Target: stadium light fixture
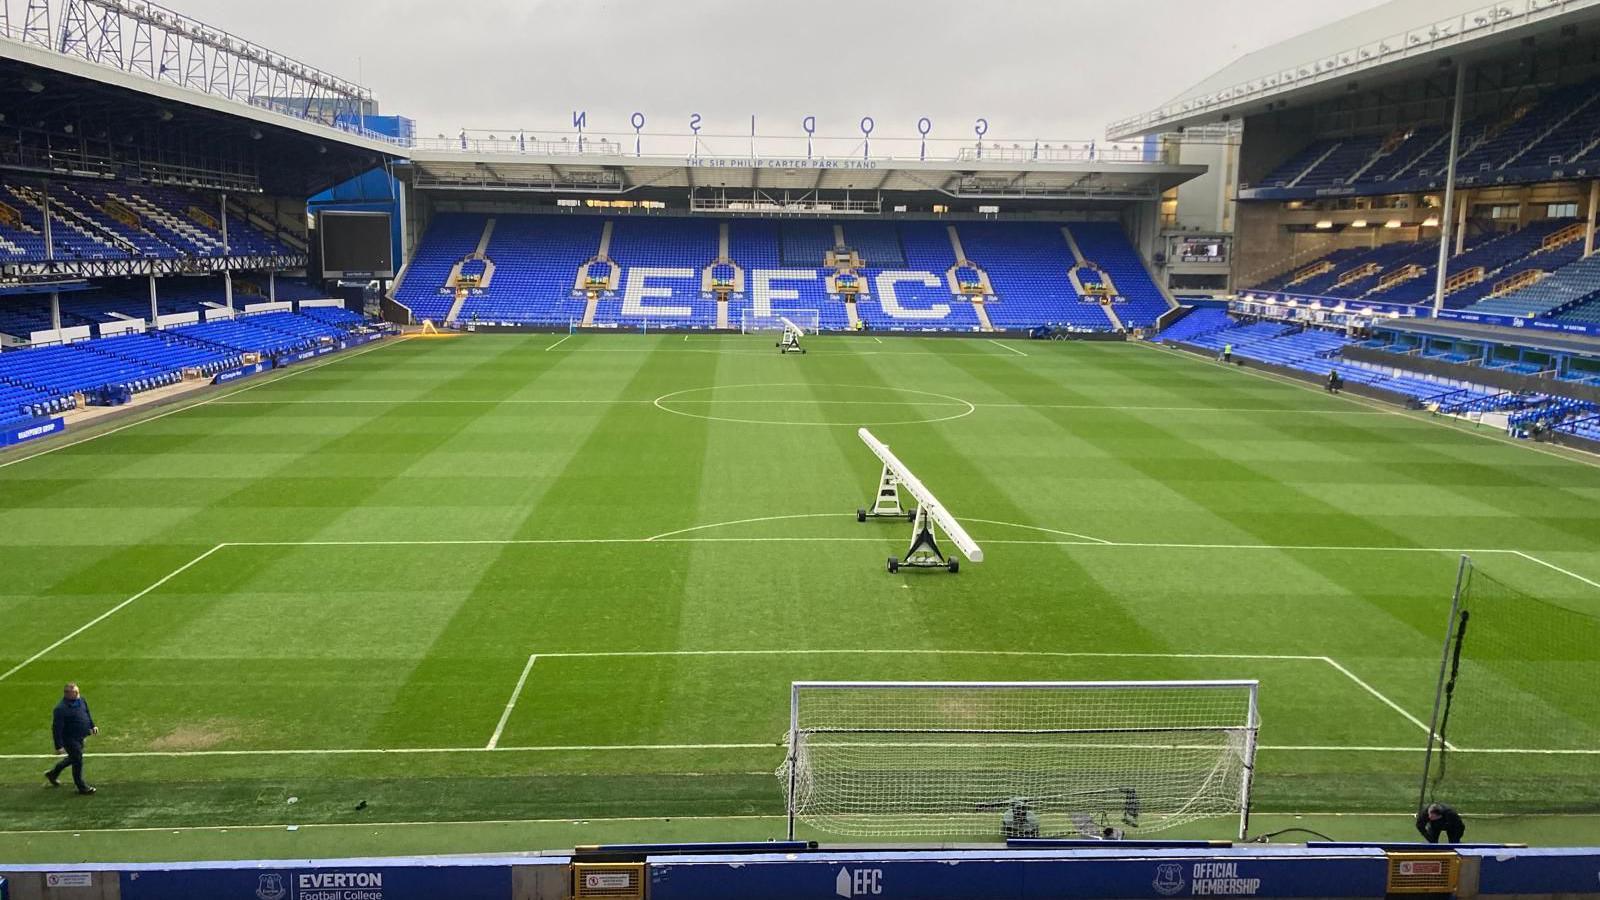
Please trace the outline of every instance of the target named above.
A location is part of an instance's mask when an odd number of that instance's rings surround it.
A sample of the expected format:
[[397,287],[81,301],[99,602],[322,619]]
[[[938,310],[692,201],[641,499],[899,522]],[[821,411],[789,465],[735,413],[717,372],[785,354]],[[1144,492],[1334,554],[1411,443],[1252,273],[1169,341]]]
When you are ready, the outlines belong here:
[[1397,229],[1403,226],[1402,220],[1397,219],[1391,219],[1386,222],[1384,226],[1387,229]]
[[1315,223],[1315,228],[1321,230],[1328,230],[1333,228],[1334,223],[1330,220],[1320,220]]
[[1421,223],[1423,227],[1439,227],[1439,220],[1437,216],[1430,216]]
[[1357,219],[1350,223],[1350,227],[1355,228],[1365,228],[1369,225],[1366,219]]

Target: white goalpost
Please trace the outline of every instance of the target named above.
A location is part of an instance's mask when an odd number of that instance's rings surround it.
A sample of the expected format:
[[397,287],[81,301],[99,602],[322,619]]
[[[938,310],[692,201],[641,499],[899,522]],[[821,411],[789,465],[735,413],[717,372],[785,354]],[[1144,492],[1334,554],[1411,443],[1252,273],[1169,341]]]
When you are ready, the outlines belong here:
[[1246,837],[1259,718],[1257,680],[1218,681],[994,682],[793,682],[786,759],[777,774],[784,783],[791,840],[798,822],[831,834],[882,837],[1085,837],[1152,833],[1204,818],[1237,817],[1239,839]]
[[820,331],[820,312],[814,309],[808,310],[790,310],[780,314],[757,315],[749,308],[740,309],[740,332],[746,334],[756,334],[770,332],[786,335],[792,333],[800,337],[815,335]]

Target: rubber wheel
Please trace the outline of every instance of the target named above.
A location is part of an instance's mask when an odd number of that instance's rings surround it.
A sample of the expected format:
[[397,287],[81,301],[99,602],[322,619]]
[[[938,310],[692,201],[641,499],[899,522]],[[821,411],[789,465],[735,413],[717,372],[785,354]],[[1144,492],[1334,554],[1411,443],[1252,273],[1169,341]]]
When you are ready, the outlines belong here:
[[866,512],[863,508],[858,508],[856,513],[858,522],[865,522],[867,517]]
[[799,351],[803,354],[802,355],[806,354],[807,350],[803,348]]
[[948,560],[948,569],[951,574],[955,574],[959,572],[959,561],[955,559]]
[[906,517],[909,522],[915,522],[916,516],[916,512],[913,508],[913,510],[906,510]]
[[891,573],[898,573],[900,566],[900,561],[896,558],[890,557],[887,562],[888,571]]

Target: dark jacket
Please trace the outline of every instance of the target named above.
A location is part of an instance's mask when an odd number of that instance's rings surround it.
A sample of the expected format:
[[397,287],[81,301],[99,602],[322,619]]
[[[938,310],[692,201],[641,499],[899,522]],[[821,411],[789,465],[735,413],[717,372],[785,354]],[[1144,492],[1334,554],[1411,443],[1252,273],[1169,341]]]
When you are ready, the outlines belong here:
[[1449,836],[1452,841],[1458,840],[1465,830],[1465,824],[1458,812],[1448,805],[1439,804],[1440,817],[1436,820],[1430,820],[1425,809],[1417,815],[1416,828],[1428,842],[1436,842],[1441,835]]
[[81,698],[70,701],[64,698],[55,707],[53,715],[53,735],[56,748],[63,747],[69,744],[80,744],[89,735],[95,726],[87,702]]

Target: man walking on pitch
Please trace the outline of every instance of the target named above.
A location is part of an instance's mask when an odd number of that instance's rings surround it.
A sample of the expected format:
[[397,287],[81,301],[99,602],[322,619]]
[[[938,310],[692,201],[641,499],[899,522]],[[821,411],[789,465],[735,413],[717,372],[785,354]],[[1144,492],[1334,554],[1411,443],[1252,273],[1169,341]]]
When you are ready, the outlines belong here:
[[1460,815],[1451,807],[1442,803],[1432,803],[1416,817],[1416,828],[1429,843],[1437,843],[1442,832],[1447,838],[1449,843],[1460,843],[1465,831],[1465,825]]
[[54,708],[52,729],[56,754],[64,754],[64,758],[44,774],[51,787],[59,786],[59,775],[70,766],[78,793],[86,795],[95,793],[96,789],[83,780],[83,758],[84,742],[87,737],[99,734],[87,704],[82,698],[77,683],[69,682],[64,687],[63,698]]

